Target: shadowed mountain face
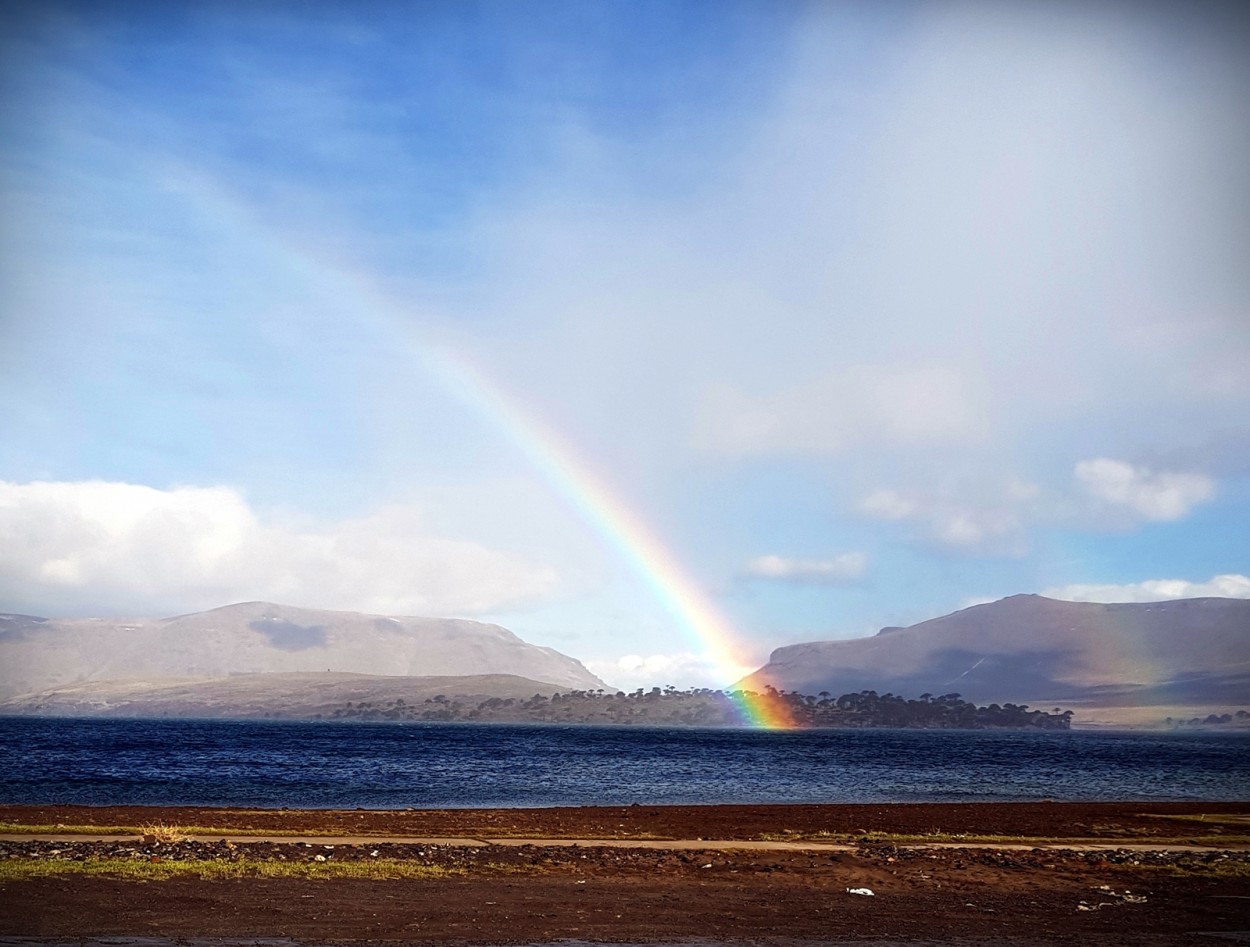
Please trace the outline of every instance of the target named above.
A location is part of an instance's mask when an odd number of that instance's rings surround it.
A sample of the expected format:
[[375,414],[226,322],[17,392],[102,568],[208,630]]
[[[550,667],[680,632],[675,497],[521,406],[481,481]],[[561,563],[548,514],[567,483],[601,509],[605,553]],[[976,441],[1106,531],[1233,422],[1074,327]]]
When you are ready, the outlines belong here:
[[1018,595],[904,628],[887,628],[871,638],[806,643],[775,649],[767,665],[741,681],[741,686],[761,691],[765,685],[812,694],[827,691],[834,694],[872,690],[908,695],[957,693],[974,702],[1024,702],[1039,706],[1054,703],[1096,707],[1224,705],[1250,705],[1250,601],[1212,598],[1141,604],[1100,604],[1064,602],[1033,595]]
[[0,615],[0,699],[88,682],[111,680],[201,680],[237,674],[284,672],[350,672],[375,675],[442,676],[509,674],[569,689],[594,689],[606,686],[576,660],[554,650],[531,645],[500,626],[464,620],[380,616],[309,609],[263,603],[245,603],[167,619],[104,619],[50,620],[28,616]]

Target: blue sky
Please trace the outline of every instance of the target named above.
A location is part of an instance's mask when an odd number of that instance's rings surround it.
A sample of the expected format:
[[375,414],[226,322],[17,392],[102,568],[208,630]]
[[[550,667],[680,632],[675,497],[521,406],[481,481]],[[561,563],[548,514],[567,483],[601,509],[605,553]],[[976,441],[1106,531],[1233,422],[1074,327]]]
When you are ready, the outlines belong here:
[[0,17],[0,279],[0,608],[47,615],[168,614],[256,598],[310,606],[485,618],[576,656],[618,685],[710,683],[717,657],[652,595],[643,576],[511,440],[505,424],[439,375],[438,352],[470,365],[501,397],[555,435],[670,551],[736,630],[747,664],[792,641],[858,636],[1021,591],[1108,601],[1250,591],[1250,117],[1250,20],[1233,4],[673,3],[8,3]]

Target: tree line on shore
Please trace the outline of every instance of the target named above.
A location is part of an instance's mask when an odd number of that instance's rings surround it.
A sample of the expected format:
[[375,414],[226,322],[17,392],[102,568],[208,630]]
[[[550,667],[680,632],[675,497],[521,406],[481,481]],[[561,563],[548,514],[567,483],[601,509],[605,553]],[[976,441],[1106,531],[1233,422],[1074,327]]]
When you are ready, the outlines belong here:
[[1188,719],[1168,717],[1164,720],[1167,727],[1200,727],[1229,725],[1250,726],[1250,711],[1242,709],[1232,713],[1215,714],[1211,713],[1204,717],[1196,716]]
[[1058,709],[1046,712],[1011,703],[978,706],[956,694],[936,696],[925,694],[913,699],[869,690],[834,697],[828,692],[812,695],[766,687],[764,692],[715,690],[703,688],[681,690],[671,687],[632,691],[580,690],[526,698],[474,697],[439,695],[413,704],[399,698],[386,702],[349,702],[317,717],[330,720],[520,723],[681,726],[743,726],[746,720],[745,708],[751,708],[756,716],[798,728],[841,728],[874,727],[972,729],[999,728],[1069,729],[1072,712]]

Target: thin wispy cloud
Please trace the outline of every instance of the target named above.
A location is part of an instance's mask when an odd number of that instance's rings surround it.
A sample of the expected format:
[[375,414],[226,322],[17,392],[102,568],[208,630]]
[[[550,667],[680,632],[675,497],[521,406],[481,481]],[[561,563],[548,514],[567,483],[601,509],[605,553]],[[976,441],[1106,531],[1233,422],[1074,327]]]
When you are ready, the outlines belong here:
[[1039,490],[1035,485],[1016,480],[975,489],[952,492],[915,490],[906,492],[888,488],[873,490],[858,502],[858,512],[871,519],[903,525],[912,541],[965,555],[1021,557],[1028,552],[1028,529],[1041,513],[1038,502]]
[[854,583],[861,580],[867,575],[869,563],[867,555],[861,552],[848,552],[826,559],[809,559],[784,557],[777,555],[767,555],[753,558],[745,566],[743,573],[747,578],[817,585]]
[[817,381],[757,399],[728,388],[709,388],[704,395],[697,438],[708,449],[734,454],[835,453],[867,445],[903,446],[974,442],[982,428],[977,401],[954,369],[939,367],[908,370],[890,366],[852,365]]

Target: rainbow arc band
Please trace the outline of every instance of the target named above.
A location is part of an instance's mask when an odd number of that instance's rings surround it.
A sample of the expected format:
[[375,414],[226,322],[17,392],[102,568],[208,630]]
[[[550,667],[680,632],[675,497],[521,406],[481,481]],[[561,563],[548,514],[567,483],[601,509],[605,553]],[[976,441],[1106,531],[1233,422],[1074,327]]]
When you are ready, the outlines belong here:
[[[416,361],[451,395],[462,400],[524,455],[536,471],[643,580],[660,603],[704,650],[716,656],[717,676],[728,684],[742,675],[741,649],[730,625],[649,527],[617,498],[567,444],[522,405],[524,400],[510,395],[449,348],[432,345],[413,329],[410,308],[383,292],[372,277],[350,261],[335,259],[329,248],[312,244],[306,236],[284,231],[250,209],[238,195],[211,178],[188,168],[162,170],[161,175],[170,191],[197,208],[215,228],[227,230],[296,279],[318,289],[324,296],[340,301],[352,318],[372,323],[409,344]],[[731,694],[745,725],[782,730],[795,725],[787,705],[774,694]]]
[[[619,500],[557,434],[521,407],[520,399],[511,396],[463,358],[445,348],[424,352],[427,365],[448,391],[467,403],[518,449],[548,485],[640,576],[657,600],[705,650],[715,657],[718,674],[728,684],[740,675],[743,663],[738,657],[740,649],[731,627],[652,530]],[[732,697],[744,723],[760,728],[789,729],[795,722],[783,699],[772,693],[735,692]]]

